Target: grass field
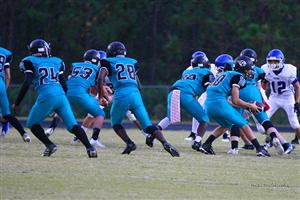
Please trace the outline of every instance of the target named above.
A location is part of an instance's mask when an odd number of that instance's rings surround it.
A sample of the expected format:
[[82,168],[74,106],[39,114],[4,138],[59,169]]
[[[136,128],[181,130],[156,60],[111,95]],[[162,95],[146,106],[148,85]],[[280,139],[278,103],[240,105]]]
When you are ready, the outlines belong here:
[[[240,151],[238,156],[226,155],[230,143],[225,143],[218,139],[214,145],[217,155],[213,156],[204,155],[191,149],[190,144],[182,139],[189,133],[181,131],[165,131],[166,136],[177,148],[181,154],[181,158],[173,158],[166,152],[162,150],[162,146],[157,142],[152,149],[144,145],[144,137],[137,131],[132,129],[128,132],[137,144],[137,150],[128,155],[119,154],[125,146],[112,130],[104,129],[100,135],[107,148],[99,150],[97,159],[88,159],[83,145],[70,145],[72,136],[62,129],[57,130],[55,134],[51,137],[58,146],[58,151],[50,157],[39,156],[45,147],[32,135],[33,142],[29,144],[23,143],[19,135],[13,129],[6,138],[1,138],[0,145],[0,195],[0,199],[73,199],[188,199],[273,199],[300,199],[300,146],[291,155],[277,156],[273,148],[270,151],[272,158],[261,158],[255,156],[255,151]],[[290,141],[294,134],[285,134],[286,138]],[[264,139],[259,135],[260,140]]]

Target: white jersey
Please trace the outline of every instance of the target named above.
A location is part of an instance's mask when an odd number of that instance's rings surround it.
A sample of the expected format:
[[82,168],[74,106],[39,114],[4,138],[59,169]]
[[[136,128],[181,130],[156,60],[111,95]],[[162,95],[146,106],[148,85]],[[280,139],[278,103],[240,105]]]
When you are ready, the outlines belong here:
[[282,70],[279,74],[275,74],[273,70],[267,66],[269,65],[268,64],[264,64],[261,68],[263,69],[266,75],[265,74],[265,78],[270,84],[271,92],[271,96],[289,96],[294,95],[294,89],[293,85],[297,80],[297,68],[294,66],[290,64],[284,64],[284,66]]

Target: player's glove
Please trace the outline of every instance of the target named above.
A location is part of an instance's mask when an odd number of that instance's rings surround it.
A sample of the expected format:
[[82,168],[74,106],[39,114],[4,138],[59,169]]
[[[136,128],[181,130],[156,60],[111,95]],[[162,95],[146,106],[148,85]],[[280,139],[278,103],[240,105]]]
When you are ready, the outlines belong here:
[[294,112],[296,112],[297,116],[300,116],[300,105],[297,101],[294,105]]

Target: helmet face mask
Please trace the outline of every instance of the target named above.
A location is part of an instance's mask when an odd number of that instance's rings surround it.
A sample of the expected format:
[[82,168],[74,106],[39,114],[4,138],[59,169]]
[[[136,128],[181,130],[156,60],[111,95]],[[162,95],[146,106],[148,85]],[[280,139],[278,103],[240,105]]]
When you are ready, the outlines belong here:
[[244,56],[240,56],[235,59],[235,61],[234,70],[242,74],[246,79],[250,79],[254,74],[253,75],[254,69],[254,64],[250,57]]
[[284,59],[285,61],[284,55],[281,50],[277,49],[274,49],[270,51],[267,56],[266,60],[269,68],[270,68],[275,71],[282,69],[284,66]]

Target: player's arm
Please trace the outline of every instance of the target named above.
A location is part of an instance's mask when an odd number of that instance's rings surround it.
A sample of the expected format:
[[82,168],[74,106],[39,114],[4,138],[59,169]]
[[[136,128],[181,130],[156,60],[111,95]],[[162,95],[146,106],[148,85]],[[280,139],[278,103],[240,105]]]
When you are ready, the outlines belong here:
[[211,73],[209,74],[208,74],[204,76],[202,82],[202,86],[204,87],[205,91],[207,87],[213,82],[215,78],[213,74]]
[[60,83],[62,87],[66,94],[68,88],[67,87],[66,79],[65,78],[63,72],[64,74],[65,69],[65,65],[62,61],[61,66],[58,77],[59,81],[59,83]]
[[100,68],[97,80],[97,88],[99,96],[98,98],[101,99],[106,95],[106,91],[103,90],[105,89],[103,89],[105,77],[109,75],[110,64],[107,60],[103,59],[101,61],[101,68]]
[[10,65],[11,65],[12,60],[12,56],[11,53],[8,57],[7,55],[6,62],[4,65],[5,75],[5,80],[6,88],[8,88],[11,81]]
[[294,110],[297,114],[299,117],[300,113],[300,85],[298,80],[297,78],[292,82],[295,92],[295,99]]
[[21,102],[25,96],[34,78],[34,68],[32,62],[28,61],[29,60],[25,60],[20,63],[20,67],[21,71],[25,74],[25,79],[22,85],[16,100],[14,104],[14,108],[16,106],[19,106]]
[[253,103],[249,103],[244,101],[239,98],[239,90],[245,87],[246,85],[246,81],[241,75],[237,75],[231,78],[230,84],[232,88],[232,93],[231,93],[233,105],[234,104],[240,107],[242,107],[248,109],[248,108],[254,111],[259,111],[260,108],[256,105]]

